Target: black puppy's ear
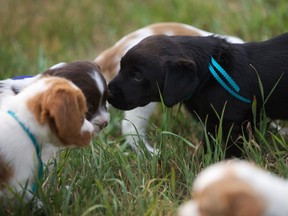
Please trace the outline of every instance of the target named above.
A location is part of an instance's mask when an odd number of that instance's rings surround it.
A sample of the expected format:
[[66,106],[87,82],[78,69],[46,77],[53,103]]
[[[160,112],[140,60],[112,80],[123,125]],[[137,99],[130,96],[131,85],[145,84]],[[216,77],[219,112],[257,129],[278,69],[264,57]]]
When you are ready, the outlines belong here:
[[165,80],[162,95],[164,103],[166,106],[170,107],[192,96],[195,90],[199,83],[199,79],[197,75],[197,70],[195,62],[192,60],[187,60],[183,59],[181,60],[171,61],[167,61],[164,65]]

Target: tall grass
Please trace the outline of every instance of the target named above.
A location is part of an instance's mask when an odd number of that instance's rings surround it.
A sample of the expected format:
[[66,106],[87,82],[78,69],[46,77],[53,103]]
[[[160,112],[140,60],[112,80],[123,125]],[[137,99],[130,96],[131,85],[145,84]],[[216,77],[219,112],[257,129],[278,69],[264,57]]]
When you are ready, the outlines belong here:
[[[43,203],[43,208],[39,210],[24,204],[17,208],[12,207],[6,209],[0,208],[0,215],[143,215],[175,215],[178,205],[190,197],[190,191],[193,180],[199,171],[210,164],[223,159],[223,153],[220,149],[222,138],[220,126],[217,137],[210,137],[205,131],[205,122],[200,122],[193,118],[179,105],[170,110],[161,105],[149,121],[149,128],[147,134],[149,141],[159,149],[160,155],[150,155],[143,146],[138,154],[130,149],[120,131],[121,112],[111,108],[111,121],[108,127],[94,139],[93,146],[83,149],[64,150],[60,152],[60,159],[51,161],[52,169],[45,171],[44,177],[39,183],[37,195]],[[88,0],[37,1],[31,0],[22,1],[18,0],[0,1],[0,79],[23,74],[35,74],[60,61],[72,61],[78,59],[94,59],[96,55],[127,33],[150,23],[162,21],[174,21],[187,23],[209,31],[234,35],[241,37],[245,40],[263,40],[286,31],[288,27],[288,5],[285,0],[273,1],[258,0],[254,1],[221,0],[217,1],[186,0],[131,1],[101,0],[96,1]],[[288,177],[287,158],[288,149],[286,137],[274,128],[266,128],[269,119],[263,119],[258,127],[258,132],[247,139],[243,135],[245,159],[252,161],[269,170],[284,177]],[[204,156],[200,140],[206,136],[206,140],[214,140],[216,147],[214,151]],[[286,125],[285,121],[279,124]]]

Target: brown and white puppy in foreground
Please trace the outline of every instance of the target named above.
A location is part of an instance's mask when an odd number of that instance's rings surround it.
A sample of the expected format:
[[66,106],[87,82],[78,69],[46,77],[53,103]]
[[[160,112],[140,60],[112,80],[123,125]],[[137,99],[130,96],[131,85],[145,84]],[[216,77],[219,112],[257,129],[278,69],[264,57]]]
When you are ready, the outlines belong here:
[[87,110],[86,100],[81,90],[71,82],[63,78],[55,77],[43,77],[23,89],[19,94],[8,96],[2,99],[0,113],[1,124],[0,125],[0,197],[10,198],[14,198],[14,192],[21,194],[27,184],[24,200],[29,201],[33,196],[35,181],[35,176],[41,178],[43,170],[43,158],[50,154],[49,146],[56,147],[86,147],[91,141],[94,130],[93,125],[84,117]]
[[[146,37],[152,35],[164,34],[167,35],[178,35],[201,36],[216,35],[213,33],[209,32],[199,29],[187,24],[172,22],[165,22],[149,25],[144,27],[127,35],[122,38],[110,48],[99,54],[95,60],[95,62],[99,65],[104,76],[107,82],[110,82],[118,73],[120,69],[120,62],[121,58],[125,55],[127,51]],[[143,107],[139,107],[129,111],[124,111],[124,118],[122,121],[122,133],[127,136],[127,141],[131,146],[132,148],[137,149],[138,133],[141,137],[145,137],[147,124],[149,118],[152,114],[156,107],[156,103],[150,103]],[[220,37],[225,38],[232,43],[244,43],[241,39],[231,36],[215,34]],[[149,152],[153,152],[154,150],[148,143],[144,138],[143,141]]]
[[179,208],[178,216],[261,216],[288,216],[288,181],[274,175],[264,170],[257,167],[249,162],[233,160],[231,161],[225,161],[210,166],[200,173],[194,182],[192,192],[193,200],[189,201]]

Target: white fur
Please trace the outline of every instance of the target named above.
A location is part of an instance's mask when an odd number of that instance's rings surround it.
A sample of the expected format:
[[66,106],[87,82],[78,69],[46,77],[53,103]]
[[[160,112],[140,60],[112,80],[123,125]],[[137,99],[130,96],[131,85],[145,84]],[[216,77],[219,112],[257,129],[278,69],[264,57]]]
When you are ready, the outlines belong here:
[[83,133],[87,131],[90,131],[88,132],[93,133],[94,129],[93,125],[86,119],[85,118],[83,124],[81,128],[81,133]]
[[201,216],[200,212],[199,211],[197,203],[191,200],[185,203],[179,208],[178,212],[178,216]]
[[[104,105],[100,103],[99,104],[98,111],[95,113],[91,122],[93,125],[96,133],[102,130],[103,128],[103,123],[107,122],[107,124],[110,120],[110,115],[108,111],[107,110],[106,104]],[[100,76],[97,72],[94,72],[92,79],[94,79],[97,84],[99,90],[101,94],[101,97],[97,100],[101,101],[103,100],[105,87],[106,83],[104,83]]]
[[213,35],[223,38],[225,38],[228,42],[233,43],[243,43],[245,42],[241,39],[240,38],[228,35],[224,35],[216,34],[211,32],[205,31],[201,29],[197,28],[196,27],[185,24],[179,24],[186,28],[191,30],[194,31],[198,32],[200,35],[201,36],[209,36]]
[[268,172],[251,165],[243,161],[233,164],[233,168],[235,171],[235,175],[244,181],[248,183],[263,197],[267,204],[264,216],[274,215],[281,216],[288,216],[288,181],[278,177]]
[[93,119],[92,118],[91,122],[94,127],[94,132],[98,132],[102,130],[103,128],[103,123],[108,123],[110,120],[110,115],[107,111],[107,108],[104,106],[99,106],[98,111],[99,112],[95,113]]
[[103,96],[106,83],[103,83],[103,82],[100,76],[97,72],[94,72],[92,77],[91,78],[95,80],[97,84],[97,85],[102,97],[101,96],[101,100]]
[[[18,122],[7,113],[8,110],[12,110],[17,116],[21,122],[25,123],[25,126],[29,129],[31,133],[37,135],[37,139],[38,143],[42,143],[43,140],[50,141],[49,135],[51,134],[46,125],[44,126],[38,124],[35,117],[28,109],[25,101],[34,95],[36,90],[39,92],[44,91],[49,86],[41,85],[42,86],[37,85],[33,90],[34,92],[26,91],[16,96],[11,96],[6,98],[2,101],[2,105],[0,113],[1,124],[0,125],[0,153],[6,163],[7,162],[13,168],[15,174],[8,184],[17,192],[21,191],[27,181],[29,182],[28,189],[31,190],[35,175],[37,175],[37,170],[38,162],[33,144],[25,132],[20,126]],[[26,195],[26,199],[28,200],[33,197],[31,193],[27,192]],[[5,191],[0,191],[0,196],[8,192],[4,190]],[[8,193],[7,196],[11,198],[12,194]],[[41,153],[45,155],[45,151]]]
[[60,63],[58,63],[50,67],[49,69],[53,70],[54,69],[61,68],[67,64],[68,63],[62,62]]
[[[264,200],[265,204],[265,213],[261,216],[269,216],[273,215],[278,216],[288,216],[288,181],[276,176],[249,163],[245,161],[238,161],[234,160],[236,161],[221,162],[213,165],[207,168],[202,172],[197,177],[193,184],[193,192],[201,192],[206,188],[213,183],[229,177],[234,176],[251,186],[260,197]],[[193,201],[190,201],[185,204],[179,208],[179,216],[186,216],[191,215],[198,216],[202,216],[198,211],[198,207],[197,200]]]
[[11,96],[16,95],[12,88],[14,88],[19,91],[20,91],[31,84],[37,80],[42,76],[38,75],[37,76],[26,78],[18,80],[8,79],[0,81],[0,108],[4,98],[7,97]]
[[200,191],[204,189],[204,188],[217,181],[218,181],[224,177],[227,171],[226,169],[229,164],[229,162],[225,162],[227,163],[217,163],[211,166],[207,167],[204,171],[200,173],[196,179],[193,184],[193,190],[196,191]]
[[[14,112],[19,120],[24,124],[35,137],[41,148],[41,154],[44,159],[47,160],[55,146],[62,146],[61,142],[53,132],[52,132],[47,124],[40,124],[32,112],[31,113],[27,106],[27,101],[35,96],[34,95],[48,90],[49,84],[45,81],[49,80],[51,85],[54,78],[43,78],[26,88],[17,95],[4,98],[2,104],[0,111],[0,117],[1,121],[0,128],[0,157],[6,163],[14,169],[14,175],[7,184],[17,192],[21,192],[28,181],[28,190],[24,197],[29,201],[33,195],[29,191],[31,190],[34,180],[34,176],[37,176],[38,172],[39,161],[38,161],[35,148],[30,138],[16,120],[6,112],[9,110]],[[81,129],[82,133],[88,132],[92,135],[93,129],[92,124],[85,120]],[[0,191],[0,198],[4,194],[10,198],[14,195],[5,190]],[[75,88],[75,86],[70,82],[71,87]]]
[[129,111],[125,111],[124,113],[124,117],[122,121],[122,134],[123,134],[127,135],[126,140],[134,150],[138,151],[138,142],[141,140],[149,152],[156,154],[160,152],[155,148],[150,146],[148,142],[145,138],[146,134],[146,130],[148,123],[147,115],[149,117],[150,117],[155,109],[157,103],[153,102],[154,103],[150,103],[144,107],[139,107],[135,109]]

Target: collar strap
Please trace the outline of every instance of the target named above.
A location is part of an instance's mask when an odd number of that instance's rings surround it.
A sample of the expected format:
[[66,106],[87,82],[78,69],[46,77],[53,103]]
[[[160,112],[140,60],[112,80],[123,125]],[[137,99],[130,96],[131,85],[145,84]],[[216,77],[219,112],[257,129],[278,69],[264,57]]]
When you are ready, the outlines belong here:
[[22,76],[16,76],[10,79],[14,80],[18,80],[34,77],[30,75],[24,75]]
[[[208,66],[209,71],[210,71],[213,76],[223,88],[227,91],[232,95],[238,99],[246,103],[251,103],[251,100],[248,99],[238,94],[240,90],[240,88],[237,84],[222,67],[218,64],[216,60],[211,56],[211,61]],[[218,70],[220,74],[221,74],[224,79],[224,80],[221,78],[217,72]],[[228,83],[229,85],[225,84]],[[215,70],[214,68],[215,66]]]
[[[24,123],[20,121],[13,111],[10,111],[9,109],[8,114],[11,116],[16,120],[29,137],[33,144],[35,148],[36,153],[39,163],[38,175],[38,179],[41,179],[43,174],[43,163],[41,157],[40,145],[38,143],[35,137],[30,131],[24,124]],[[37,187],[36,181],[35,181],[32,188],[32,190],[33,194],[36,190],[36,185]]]

